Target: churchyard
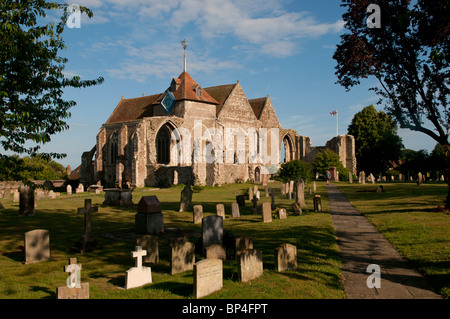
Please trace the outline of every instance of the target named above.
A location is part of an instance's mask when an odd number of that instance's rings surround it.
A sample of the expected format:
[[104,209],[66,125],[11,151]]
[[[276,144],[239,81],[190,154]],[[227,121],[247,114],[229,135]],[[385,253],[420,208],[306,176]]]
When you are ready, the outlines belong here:
[[[150,298],[179,299],[211,298],[224,299],[341,299],[345,297],[340,277],[340,258],[327,201],[325,182],[318,182],[315,194],[310,183],[305,186],[305,202],[300,216],[294,208],[295,195],[282,194],[282,183],[272,181],[268,186],[273,189],[274,197],[266,196],[264,186],[248,183],[206,187],[193,193],[190,207],[179,208],[184,185],[167,188],[140,188],[133,191],[133,204],[128,206],[104,205],[105,193],[62,193],[53,199],[47,198],[38,200],[34,216],[18,216],[19,203],[4,198],[0,200],[4,207],[0,212],[0,299],[55,299],[61,294],[70,295],[67,285],[74,279],[66,269],[79,267],[81,285],[77,293],[88,290],[89,299],[145,299]],[[443,212],[434,211],[445,196],[448,187],[443,183],[427,183],[419,186],[414,183],[383,183],[385,192],[370,191],[378,185],[340,182],[338,186],[356,208],[366,215],[393,244],[425,274],[436,291],[448,292],[450,274],[449,265],[450,216]],[[147,236],[136,232],[135,219],[138,212],[145,213],[146,207],[155,207],[157,212],[159,205],[164,219],[164,232]],[[31,262],[27,262],[26,246],[42,245],[49,247]],[[244,195],[244,206],[236,207],[237,196],[254,192],[255,185],[259,191],[259,200],[251,201]],[[320,195],[321,212],[314,212],[316,195]],[[82,238],[90,238],[86,245],[79,244]],[[206,240],[209,249],[201,249]],[[147,195],[157,197],[159,204]],[[86,217],[90,210],[90,224]],[[32,237],[24,236],[31,231]],[[215,241],[222,239],[222,245]]]
[[[2,234],[0,238],[0,299],[55,299],[59,293],[69,292],[65,284],[74,279],[66,269],[80,267],[80,279],[83,289],[88,283],[90,299],[191,298],[250,298],[297,299],[322,298],[333,299],[345,297],[340,281],[340,262],[325,193],[325,185],[319,182],[315,193],[322,194],[322,212],[313,212],[314,193],[305,189],[306,206],[302,206],[302,215],[295,215],[292,206],[295,196],[281,195],[281,182],[268,183],[274,191],[274,201],[269,194],[266,198],[264,186],[257,184],[260,200],[252,202],[245,195],[245,207],[232,208],[232,203],[236,203],[236,197],[254,189],[255,185],[249,183],[224,185],[220,187],[204,187],[201,191],[192,193],[191,208],[180,212],[180,198],[183,185],[160,189],[142,188],[133,191],[133,205],[125,206],[104,205],[105,193],[61,193],[58,197],[38,199],[34,216],[18,216],[19,203],[0,198],[5,208],[0,211],[0,227]],[[164,233],[156,234],[158,254],[157,259],[151,251],[146,252],[147,256],[141,254],[137,240],[144,246],[143,235],[135,232],[135,217],[141,197],[155,195],[160,203],[164,219]],[[207,251],[202,251],[204,223],[209,217],[220,220],[223,225],[223,246],[233,247],[235,238],[250,239],[254,247],[243,245],[241,250],[222,250],[222,246],[214,244],[214,236],[207,238],[211,241]],[[25,264],[25,233],[35,229],[48,231],[47,236],[38,238],[49,246],[48,258]],[[151,278],[147,277],[147,284],[134,288],[126,289],[127,275],[145,273],[147,267],[151,268]],[[220,277],[224,279],[215,287],[205,286],[205,281]],[[270,210],[273,203],[281,210],[262,215],[262,206]],[[90,232],[86,235],[85,219],[90,209]],[[204,221],[195,221],[193,211],[200,215],[200,204]],[[297,257],[287,256],[293,246],[297,246]],[[80,242],[82,237],[91,239],[85,247]],[[217,218],[224,208],[225,218]],[[206,263],[206,256],[215,261]],[[255,278],[246,276],[246,271],[250,273]]]

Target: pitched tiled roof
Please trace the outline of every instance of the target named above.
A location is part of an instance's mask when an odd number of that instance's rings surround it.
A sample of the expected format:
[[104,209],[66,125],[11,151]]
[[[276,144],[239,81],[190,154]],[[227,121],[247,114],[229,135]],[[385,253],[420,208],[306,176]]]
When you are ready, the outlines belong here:
[[218,114],[221,109],[222,108],[224,103],[236,85],[237,84],[230,84],[228,85],[224,85],[212,87],[205,88],[204,90],[210,94],[218,103],[216,106],[216,114]]
[[260,119],[261,114],[265,103],[266,103],[267,97],[263,97],[265,98],[260,98],[248,100],[252,108],[257,119]]
[[212,97],[202,87],[202,91],[200,95],[196,95],[196,90],[199,86],[192,78],[187,72],[182,72],[178,78],[181,82],[178,87],[174,94],[175,100],[186,100],[199,101],[207,103],[218,104],[218,102]]
[[122,99],[117,106],[107,121],[106,124],[115,123],[129,121],[151,116],[153,115],[153,109],[152,105],[156,100],[162,96],[162,93],[158,94],[136,98],[128,99]]

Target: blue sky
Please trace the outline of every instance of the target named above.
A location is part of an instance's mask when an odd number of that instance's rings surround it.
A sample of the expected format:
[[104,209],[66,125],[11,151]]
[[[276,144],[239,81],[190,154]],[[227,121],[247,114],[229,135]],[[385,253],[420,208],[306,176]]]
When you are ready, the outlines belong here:
[[[344,30],[342,18],[343,9],[338,0],[305,1],[275,0],[86,0],[79,1],[74,0],[66,2],[88,6],[94,13],[93,20],[82,15],[80,28],[65,29],[64,37],[68,49],[61,54],[69,59],[65,72],[68,76],[79,75],[84,79],[93,79],[102,75],[105,79],[103,84],[85,89],[71,89],[66,91],[65,97],[76,101],[77,105],[71,109],[72,116],[68,121],[70,129],[53,137],[51,142],[42,146],[43,151],[67,153],[67,158],[58,161],[75,169],[80,164],[82,152],[90,150],[96,144],[96,135],[122,97],[130,98],[159,93],[166,90],[173,77],[177,77],[183,70],[183,49],[180,42],[185,38],[189,44],[187,51],[187,70],[197,83],[204,87],[235,83],[239,80],[248,99],[270,96],[281,125],[285,128],[295,129],[299,134],[311,137],[313,147],[323,145],[336,134],[336,117],[330,116],[330,111],[337,109],[339,113],[338,134],[345,134],[353,115],[369,104],[375,104],[378,99],[369,88],[376,83],[371,79],[348,92],[336,83],[335,61],[331,58]],[[399,129],[405,148],[432,150],[436,142],[422,134]]]

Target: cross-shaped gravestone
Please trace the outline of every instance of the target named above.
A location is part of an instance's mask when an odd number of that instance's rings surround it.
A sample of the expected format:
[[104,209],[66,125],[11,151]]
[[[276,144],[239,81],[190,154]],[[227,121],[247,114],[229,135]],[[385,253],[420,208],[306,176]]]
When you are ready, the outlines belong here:
[[132,253],[132,257],[135,258],[136,258],[136,268],[142,268],[142,257],[147,255],[147,251],[142,249],[142,247],[140,246],[136,246],[136,251],[133,251]]
[[89,299],[89,283],[81,283],[81,273],[82,265],[77,263],[77,258],[69,258],[69,264],[64,267],[65,272],[69,272],[69,276],[66,282],[66,286],[62,286],[57,288],[57,299]]
[[85,239],[89,239],[91,235],[91,229],[92,225],[91,220],[91,214],[98,211],[98,206],[92,206],[92,202],[91,199],[85,199],[85,207],[81,208],[78,208],[78,214],[84,214],[85,218],[84,222],[85,230]]

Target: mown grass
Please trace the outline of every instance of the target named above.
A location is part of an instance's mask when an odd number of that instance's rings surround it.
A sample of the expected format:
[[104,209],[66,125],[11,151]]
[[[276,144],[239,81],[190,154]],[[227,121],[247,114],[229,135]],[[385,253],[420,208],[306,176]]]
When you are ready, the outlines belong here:
[[444,200],[448,189],[447,185],[442,183],[427,183],[420,186],[414,183],[382,183],[385,193],[361,192],[377,188],[377,185],[367,184],[363,185],[355,184],[339,183],[338,187],[357,209],[371,221],[377,228],[396,248],[399,252],[414,263],[416,268],[422,272],[434,289],[446,298],[450,298],[450,215],[435,209],[439,206],[444,207]]
[[[103,206],[104,196],[89,193],[68,195],[63,194],[55,199],[38,200],[35,217],[17,217],[18,203],[2,199],[5,209],[0,211],[0,299],[56,299],[56,288],[66,284],[67,274],[63,270],[70,257],[77,257],[82,266],[81,277],[82,282],[89,282],[91,299],[193,298],[193,282],[192,271],[174,275],[169,275],[169,248],[167,239],[161,238],[159,246],[160,264],[151,266],[154,283],[128,290],[122,289],[125,282],[125,272],[135,264],[131,254],[136,245],[133,239],[116,240],[99,237],[101,248],[84,254],[74,253],[70,249],[83,233],[83,216],[77,214],[77,207],[84,207],[84,198],[92,198],[92,205],[98,205],[100,210],[92,216],[92,230],[93,234],[127,232],[133,231],[136,205],[143,195],[156,195],[161,202],[166,230],[182,230],[189,233],[191,241],[195,243],[201,236],[201,225],[192,223],[192,212],[178,212],[181,186],[162,189],[139,188],[132,193],[135,205],[127,208]],[[235,197],[253,184],[232,184],[219,187],[207,187],[193,195],[193,204],[203,204],[204,215],[215,214],[215,204],[225,203],[226,215],[224,222],[224,231],[230,231],[237,236],[248,235],[254,239],[254,248],[263,251],[264,272],[262,276],[248,283],[238,283],[236,261],[228,259],[224,264],[224,274],[223,289],[204,298],[237,299],[269,298],[274,299],[319,299],[323,298],[338,299],[345,297],[340,279],[340,260],[325,193],[325,186],[319,182],[317,192],[322,195],[323,213],[312,213],[312,197],[306,192],[306,207],[302,216],[294,216],[291,206],[293,200],[280,197],[280,182],[268,184],[275,189],[277,206],[287,209],[288,217],[285,221],[274,218],[273,223],[262,223],[261,215],[250,215],[251,203],[247,200],[240,218],[231,218],[230,203],[235,201]],[[18,247],[24,245],[24,232],[40,228],[50,230],[51,260],[27,265],[23,264],[25,254]],[[283,243],[291,243],[298,247],[298,270],[278,273],[274,269],[274,249]],[[270,199],[264,196],[264,188],[260,185],[261,197],[259,204]],[[205,258],[197,252],[196,261]]]

